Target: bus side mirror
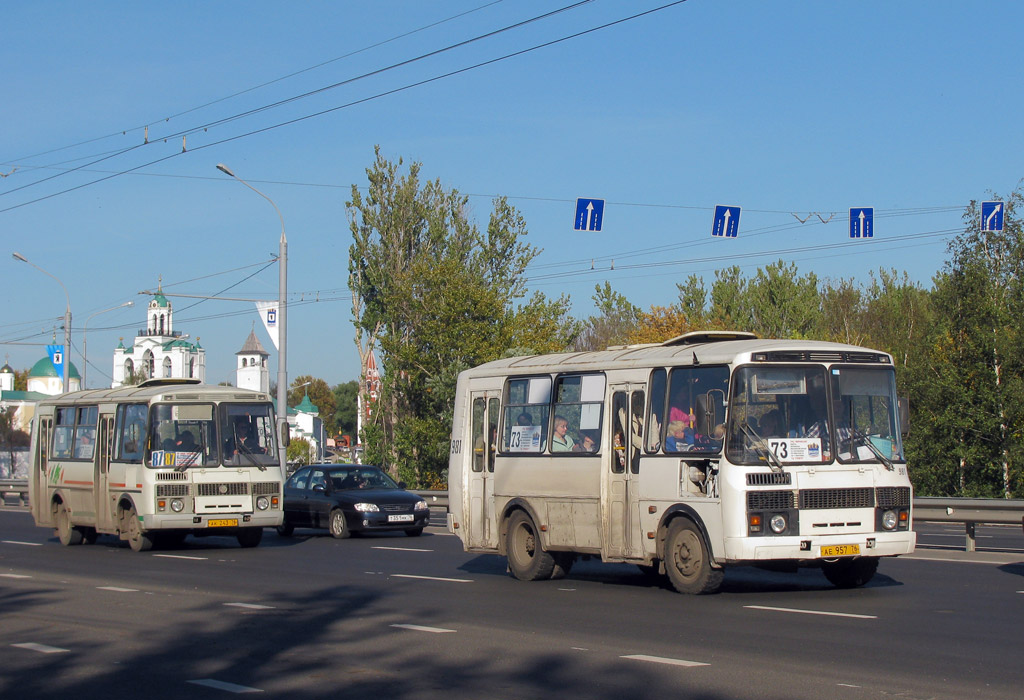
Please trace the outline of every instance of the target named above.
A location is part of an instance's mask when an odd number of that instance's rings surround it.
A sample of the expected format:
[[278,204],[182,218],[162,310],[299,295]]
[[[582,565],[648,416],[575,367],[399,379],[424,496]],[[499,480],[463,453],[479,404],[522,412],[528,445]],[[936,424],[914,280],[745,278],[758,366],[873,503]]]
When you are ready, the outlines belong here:
[[906,397],[898,397],[898,410],[901,436],[906,436],[909,432],[910,415],[909,408],[909,399]]
[[281,429],[280,442],[283,447],[287,448],[290,444],[290,433],[288,424],[285,422],[281,424]]

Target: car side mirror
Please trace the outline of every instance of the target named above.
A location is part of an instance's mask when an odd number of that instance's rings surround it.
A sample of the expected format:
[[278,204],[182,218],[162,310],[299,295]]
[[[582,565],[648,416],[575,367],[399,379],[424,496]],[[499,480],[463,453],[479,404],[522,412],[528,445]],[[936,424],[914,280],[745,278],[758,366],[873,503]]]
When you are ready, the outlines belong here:
[[281,430],[280,441],[281,445],[287,448],[290,444],[290,434],[289,427],[286,421],[281,424]]
[[322,484],[315,484],[313,487],[313,491],[320,493],[325,493],[326,491],[326,486]]

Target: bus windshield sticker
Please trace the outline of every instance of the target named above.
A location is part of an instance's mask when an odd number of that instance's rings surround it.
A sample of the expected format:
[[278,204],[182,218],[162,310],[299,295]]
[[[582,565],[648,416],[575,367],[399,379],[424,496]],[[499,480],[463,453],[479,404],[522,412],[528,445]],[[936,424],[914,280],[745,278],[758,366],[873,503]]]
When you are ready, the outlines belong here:
[[511,432],[509,442],[509,452],[539,452],[541,440],[541,426],[521,426],[515,425],[511,427]]

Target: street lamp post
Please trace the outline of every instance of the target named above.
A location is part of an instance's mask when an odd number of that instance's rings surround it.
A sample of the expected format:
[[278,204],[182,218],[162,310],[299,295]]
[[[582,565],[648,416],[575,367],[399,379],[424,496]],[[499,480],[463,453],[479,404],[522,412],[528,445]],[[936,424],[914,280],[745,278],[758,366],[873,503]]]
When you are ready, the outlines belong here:
[[86,379],[87,375],[88,362],[87,357],[87,329],[89,320],[98,315],[119,309],[125,307],[134,307],[134,301],[128,301],[117,306],[96,312],[88,316],[83,326],[83,364],[82,387],[84,389],[88,387]]
[[65,294],[67,302],[64,320],[64,348],[62,360],[63,375],[62,378],[62,392],[66,393],[70,390],[69,381],[70,355],[71,343],[70,339],[71,331],[71,319],[70,298],[67,289],[61,280],[54,275],[33,263],[16,251],[11,254],[15,259],[26,263],[54,279],[59,283]]
[[287,449],[282,438],[287,425],[287,292],[287,243],[284,220],[279,209],[272,199],[235,174],[225,164],[216,164],[217,169],[238,181],[262,197],[272,205],[277,213],[281,222],[281,232],[279,244],[279,304],[277,316],[279,343],[279,359],[277,397],[279,453],[281,467],[285,470],[287,463]]

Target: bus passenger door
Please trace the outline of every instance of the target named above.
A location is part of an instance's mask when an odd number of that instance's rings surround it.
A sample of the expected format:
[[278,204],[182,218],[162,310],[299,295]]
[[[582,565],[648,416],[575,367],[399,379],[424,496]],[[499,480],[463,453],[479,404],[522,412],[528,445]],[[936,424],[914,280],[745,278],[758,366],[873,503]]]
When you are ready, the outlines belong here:
[[643,430],[645,387],[641,385],[620,385],[612,387],[611,438],[611,458],[606,471],[604,552],[606,557],[639,557],[642,552],[638,496],[640,457],[643,440]]
[[114,502],[116,496],[110,496],[109,483],[110,461],[113,443],[113,427],[114,417],[110,415],[101,415],[98,423],[94,466],[95,472],[94,480],[95,490],[96,526],[97,530],[114,530]]
[[493,481],[495,453],[497,446],[497,433],[499,406],[498,394],[494,391],[485,391],[471,393],[472,418],[471,443],[472,447],[470,468],[468,472],[468,485],[470,513],[468,547],[484,547],[493,546],[492,538],[497,534],[493,501],[494,493]]
[[35,442],[30,475],[35,492],[30,497],[30,507],[39,525],[51,524],[50,505],[52,497],[52,489],[49,485],[49,469],[48,458],[53,421],[52,417],[39,417],[38,429]]

